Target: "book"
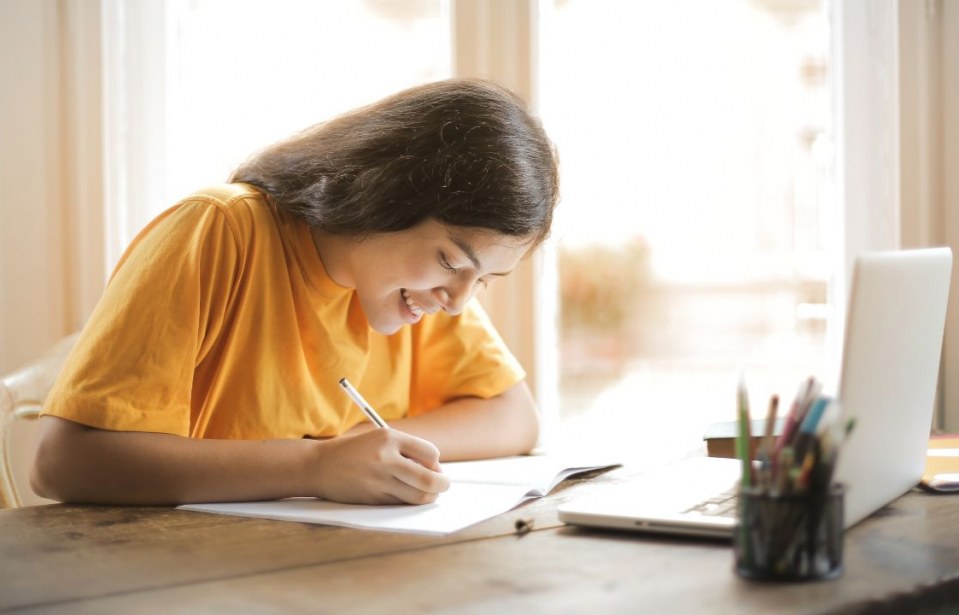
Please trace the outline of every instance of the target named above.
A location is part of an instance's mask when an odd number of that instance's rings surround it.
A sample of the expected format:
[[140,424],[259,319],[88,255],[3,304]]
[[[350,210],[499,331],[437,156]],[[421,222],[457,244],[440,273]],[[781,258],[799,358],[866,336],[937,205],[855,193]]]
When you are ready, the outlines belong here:
[[439,496],[435,502],[423,505],[372,505],[346,504],[305,497],[266,501],[230,503],[209,503],[180,505],[179,509],[202,512],[342,526],[365,529],[440,535],[455,532],[507,511],[530,499],[544,496],[566,478],[591,471],[616,467],[617,463],[584,464],[545,455],[533,455],[475,461],[443,463],[443,469],[450,479],[450,488]]
[[[706,443],[708,457],[737,458],[735,444],[738,421],[723,421],[710,424],[704,432],[703,439]],[[765,419],[750,420],[750,458],[755,460],[757,450],[765,431],[766,423]],[[782,432],[785,421],[784,417],[778,417],[774,423],[773,436],[778,437]]]
[[930,491],[945,493],[959,492],[959,434],[938,434],[930,437],[926,463],[920,486]]

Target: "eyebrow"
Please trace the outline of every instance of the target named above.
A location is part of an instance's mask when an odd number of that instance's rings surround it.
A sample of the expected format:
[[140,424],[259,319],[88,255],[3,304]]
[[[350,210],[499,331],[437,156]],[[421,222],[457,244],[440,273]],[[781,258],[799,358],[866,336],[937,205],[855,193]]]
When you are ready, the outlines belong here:
[[[476,270],[480,270],[482,266],[471,245],[470,245],[465,241],[457,237],[450,235],[449,238],[459,249],[463,251]],[[510,272],[501,272],[497,273],[489,273],[485,275],[501,277],[509,275]]]
[[472,247],[464,241],[454,236],[450,236],[451,241],[457,245],[466,255],[473,265],[474,268],[478,270],[481,268],[481,264]]

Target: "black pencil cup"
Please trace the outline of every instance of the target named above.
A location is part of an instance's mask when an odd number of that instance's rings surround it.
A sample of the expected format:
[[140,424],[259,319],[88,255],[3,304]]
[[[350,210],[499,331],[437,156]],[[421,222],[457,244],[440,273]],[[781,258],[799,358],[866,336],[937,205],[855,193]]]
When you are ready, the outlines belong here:
[[826,492],[776,494],[754,488],[741,490],[738,502],[738,523],[734,535],[735,569],[740,576],[750,579],[780,581],[800,581],[830,579],[841,576],[843,556],[844,489],[842,485],[834,485]]

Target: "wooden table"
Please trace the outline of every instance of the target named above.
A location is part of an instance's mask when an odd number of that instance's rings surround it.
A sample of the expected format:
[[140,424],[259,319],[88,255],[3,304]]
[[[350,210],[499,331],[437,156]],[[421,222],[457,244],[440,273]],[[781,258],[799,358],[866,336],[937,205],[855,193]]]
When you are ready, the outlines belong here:
[[[757,583],[741,580],[732,571],[732,551],[729,544],[582,530],[563,526],[556,517],[556,504],[612,482],[628,482],[631,471],[622,468],[585,480],[568,481],[548,496],[461,532],[440,538],[214,515],[170,509],[56,505],[0,511],[0,610],[63,613],[275,612],[362,613],[680,613],[857,612],[898,613],[941,612],[944,607],[959,605],[959,497],[911,492],[846,533],[845,573],[839,580],[796,584]],[[516,532],[517,519],[532,519],[533,531]]]

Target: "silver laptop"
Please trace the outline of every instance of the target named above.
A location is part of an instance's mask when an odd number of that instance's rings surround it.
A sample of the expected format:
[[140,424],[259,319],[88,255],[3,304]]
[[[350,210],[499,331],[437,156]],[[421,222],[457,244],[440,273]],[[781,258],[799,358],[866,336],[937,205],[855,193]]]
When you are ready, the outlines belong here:
[[[837,395],[845,417],[856,417],[855,428],[841,450],[835,478],[846,485],[845,526],[850,527],[915,486],[923,473],[934,406],[953,257],[948,247],[867,254],[858,258],[854,267]],[[627,482],[558,506],[559,519],[568,524],[661,533],[730,538],[735,524],[735,486],[741,473],[739,460],[701,457],[685,460],[647,473]]]

